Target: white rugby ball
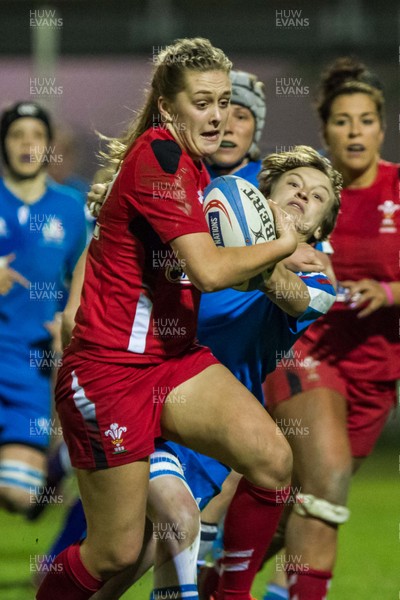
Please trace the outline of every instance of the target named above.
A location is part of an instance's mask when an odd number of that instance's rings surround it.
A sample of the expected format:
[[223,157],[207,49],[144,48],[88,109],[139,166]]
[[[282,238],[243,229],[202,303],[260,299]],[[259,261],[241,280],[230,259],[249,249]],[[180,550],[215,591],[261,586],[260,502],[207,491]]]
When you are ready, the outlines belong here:
[[[205,188],[203,208],[210,233],[216,246],[231,247],[248,246],[260,243],[271,241],[276,239],[274,220],[273,214],[264,195],[251,183],[240,177],[230,175],[216,178]],[[240,291],[252,291],[256,289],[263,283],[266,273],[260,274],[233,288]]]

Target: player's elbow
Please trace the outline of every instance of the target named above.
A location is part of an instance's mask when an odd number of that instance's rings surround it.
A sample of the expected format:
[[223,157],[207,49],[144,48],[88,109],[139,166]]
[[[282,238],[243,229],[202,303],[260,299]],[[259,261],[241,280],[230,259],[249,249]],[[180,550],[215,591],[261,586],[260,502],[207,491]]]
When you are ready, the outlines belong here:
[[202,293],[211,293],[222,289],[218,279],[211,274],[206,273],[195,278],[191,278],[192,282],[198,290]]

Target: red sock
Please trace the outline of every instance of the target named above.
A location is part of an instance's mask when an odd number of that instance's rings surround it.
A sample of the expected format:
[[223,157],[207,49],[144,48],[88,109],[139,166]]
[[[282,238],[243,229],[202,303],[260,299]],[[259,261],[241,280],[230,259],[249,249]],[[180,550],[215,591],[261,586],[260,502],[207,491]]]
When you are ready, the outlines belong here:
[[290,565],[287,568],[290,599],[295,600],[326,600],[330,583],[332,577],[332,573],[328,571],[323,571],[311,569],[301,571]]
[[36,600],[87,600],[97,591],[103,586],[104,582],[92,576],[83,564],[80,555],[80,544],[75,544],[68,547],[57,556],[52,564],[37,593]]
[[227,513],[224,526],[224,556],[222,560],[222,571],[219,584],[218,595],[219,600],[249,600],[252,583],[274,534],[286,501],[289,495],[290,486],[279,491],[257,487],[242,477]]

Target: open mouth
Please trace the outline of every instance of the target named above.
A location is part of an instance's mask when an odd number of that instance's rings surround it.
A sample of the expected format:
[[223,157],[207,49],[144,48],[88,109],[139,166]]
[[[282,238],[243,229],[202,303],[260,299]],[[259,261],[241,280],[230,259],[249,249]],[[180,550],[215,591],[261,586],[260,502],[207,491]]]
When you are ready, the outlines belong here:
[[292,206],[296,208],[303,214],[304,214],[304,207],[299,203],[295,201],[292,201],[288,203],[288,206]]
[[220,132],[218,130],[214,130],[214,131],[207,132],[203,132],[201,135],[201,136],[210,141],[216,141],[218,140],[220,136]]
[[363,145],[359,144],[352,144],[346,147],[348,152],[356,153],[363,152],[365,151],[365,147]]
[[24,154],[19,157],[19,162],[24,163],[28,163],[37,162],[36,158],[33,154],[32,156],[29,154]]
[[236,144],[235,144],[232,142],[227,140],[223,140],[220,145],[220,148],[236,148]]

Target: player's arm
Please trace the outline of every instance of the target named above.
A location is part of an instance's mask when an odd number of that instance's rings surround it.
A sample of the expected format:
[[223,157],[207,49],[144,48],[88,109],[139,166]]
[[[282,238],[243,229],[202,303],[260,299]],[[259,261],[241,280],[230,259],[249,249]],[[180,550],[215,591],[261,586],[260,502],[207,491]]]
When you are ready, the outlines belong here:
[[297,317],[305,312],[309,306],[311,300],[308,287],[300,277],[286,268],[283,261],[275,266],[271,276],[265,280],[263,292],[268,296],[268,298],[282,310],[293,317]]
[[277,240],[246,247],[221,248],[216,246],[208,233],[197,233],[180,236],[172,241],[171,245],[183,269],[193,284],[202,292],[212,292],[227,288],[241,283],[272,267],[295,250],[297,244],[296,233],[288,229]]
[[80,303],[81,294],[84,278],[86,259],[88,248],[85,248],[78,261],[74,270],[69,293],[68,301],[62,315],[61,333],[63,349],[69,344],[75,323],[75,316]]
[[337,282],[331,261],[328,254],[320,250],[313,248],[309,243],[301,242],[294,253],[290,256],[282,261],[286,268],[295,273],[300,272],[324,272],[336,289]]

